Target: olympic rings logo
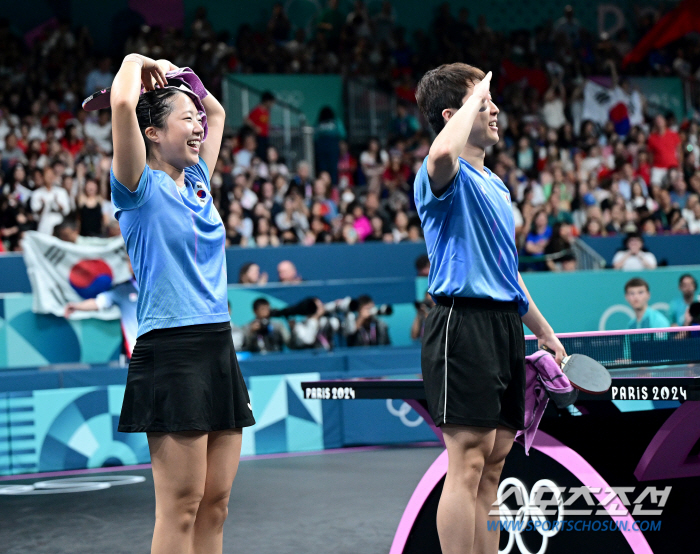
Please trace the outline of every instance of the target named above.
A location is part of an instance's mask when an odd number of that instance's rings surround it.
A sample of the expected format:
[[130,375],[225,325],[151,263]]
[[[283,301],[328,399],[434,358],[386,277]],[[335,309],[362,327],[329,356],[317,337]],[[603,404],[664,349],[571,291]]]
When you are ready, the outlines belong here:
[[[544,479],[537,481],[529,494],[524,484],[516,478],[511,477],[502,481],[497,492],[497,500],[502,528],[509,532],[508,542],[504,550],[499,550],[499,554],[509,554],[516,543],[521,554],[545,554],[548,544],[548,540],[559,532],[564,518],[564,511],[562,494],[557,485],[550,480]],[[532,553],[524,544],[522,533],[528,526],[529,518],[540,523],[530,527],[542,535],[542,542],[538,552]],[[551,491],[556,502],[557,512],[557,518],[556,523],[547,521],[540,505],[551,503],[542,501],[542,492]],[[504,502],[505,498],[504,492],[511,486],[515,488],[515,495],[519,506],[514,518],[512,512]],[[552,507],[555,502],[551,502]]]
[[0,487],[0,495],[34,495],[57,494],[84,492],[109,489],[113,486],[127,485],[140,483],[146,480],[144,476],[115,475],[113,476],[106,475],[98,477],[77,477],[36,482],[37,483],[31,484],[9,485]]
[[393,401],[392,399],[387,399],[386,402],[387,410],[394,416],[398,417],[404,425],[411,428],[419,426],[424,420],[420,415],[415,420],[411,420],[406,417],[412,410],[411,406],[405,402],[403,402],[398,410],[394,408]]

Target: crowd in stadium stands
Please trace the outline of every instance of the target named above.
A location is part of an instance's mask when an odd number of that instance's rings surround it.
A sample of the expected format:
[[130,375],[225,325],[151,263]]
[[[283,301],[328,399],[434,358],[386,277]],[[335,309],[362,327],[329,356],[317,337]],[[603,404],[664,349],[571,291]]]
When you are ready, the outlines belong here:
[[[320,111],[316,129],[316,168],[302,162],[291,168],[268,142],[269,112],[275,101],[274,92],[264,95],[240,129],[228,130],[211,180],[213,196],[227,228],[227,245],[245,247],[294,244],[422,241],[421,227],[413,209],[412,179],[429,150],[431,137],[416,107],[414,93],[417,80],[426,70],[445,62],[465,61],[494,72],[492,94],[499,107],[500,142],[488,152],[486,162],[511,190],[516,233],[524,269],[562,271],[577,269],[577,262],[569,247],[576,236],[632,235],[629,251],[639,236],[666,233],[700,233],[700,129],[696,120],[677,121],[671,113],[639,114],[627,126],[610,121],[603,126],[582,120],[584,79],[590,75],[611,75],[614,86],[633,94],[620,60],[655,21],[647,12],[614,37],[593,35],[580,24],[568,6],[560,19],[530,31],[523,30],[505,34],[489,27],[482,15],[474,25],[465,7],[455,17],[448,2],[441,5],[432,23],[409,37],[396,23],[397,4],[386,2],[377,14],[370,16],[365,3],[357,0],[348,14],[330,0],[315,21],[312,33],[293,28],[282,4],[276,5],[264,30],[243,23],[234,35],[214,32],[204,9],[199,9],[189,30],[136,27],[112,58],[98,56],[88,31],[63,21],[27,38],[15,35],[6,20],[0,23],[0,191],[0,250],[21,251],[21,234],[29,228],[78,241],[83,237],[119,235],[109,194],[111,139],[110,111],[88,114],[79,107],[83,97],[111,83],[122,53],[135,51],[194,69],[214,94],[221,95],[221,79],[227,72],[336,73],[363,80],[398,97],[398,104],[386,144],[372,138],[367,145],[355,145],[329,107]],[[635,74],[692,77],[700,64],[699,46],[683,39],[626,69]],[[649,259],[632,254],[614,264],[653,264]]]

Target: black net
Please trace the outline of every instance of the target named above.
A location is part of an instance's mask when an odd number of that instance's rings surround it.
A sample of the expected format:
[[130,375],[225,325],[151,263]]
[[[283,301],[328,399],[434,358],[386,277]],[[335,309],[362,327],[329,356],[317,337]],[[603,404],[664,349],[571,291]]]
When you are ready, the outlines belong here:
[[[568,337],[559,337],[568,354],[583,354],[596,360],[609,369],[649,366],[700,363],[700,329],[699,331],[661,332],[653,332],[633,334],[603,334],[592,336]],[[537,350],[537,340],[526,340],[526,354],[530,355]]]

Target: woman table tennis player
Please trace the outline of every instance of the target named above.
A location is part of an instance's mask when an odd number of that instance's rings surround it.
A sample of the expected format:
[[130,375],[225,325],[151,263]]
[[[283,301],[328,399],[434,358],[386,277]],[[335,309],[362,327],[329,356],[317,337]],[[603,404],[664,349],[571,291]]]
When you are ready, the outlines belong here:
[[129,370],[119,426],[119,432],[146,432],[151,456],[156,498],[156,519],[151,552],[155,554],[208,554],[222,552],[223,527],[231,488],[240,456],[242,428],[254,424],[248,393],[237,362],[231,336],[227,300],[227,279],[224,255],[225,229],[210,195],[210,177],[220,150],[225,114],[223,107],[200,85],[193,89],[166,80],[166,72],[179,70],[169,62],[132,54],[125,57],[111,89],[114,153],[111,180],[113,202],[139,286],[138,312],[139,330]]

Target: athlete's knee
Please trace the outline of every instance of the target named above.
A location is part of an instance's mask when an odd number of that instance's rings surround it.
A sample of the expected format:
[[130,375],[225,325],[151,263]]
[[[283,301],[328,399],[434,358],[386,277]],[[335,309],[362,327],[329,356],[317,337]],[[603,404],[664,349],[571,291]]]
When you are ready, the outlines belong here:
[[484,465],[481,477],[481,484],[484,485],[497,488],[505,462],[505,460],[493,461],[487,460]]
[[166,498],[157,498],[156,519],[166,520],[170,523],[176,525],[179,530],[183,532],[189,531],[194,524],[202,500],[204,495],[204,491],[194,487],[183,488]]
[[219,528],[223,527],[228,515],[229,492],[223,492],[213,495],[205,495],[199,506],[199,510],[197,514],[197,519],[201,520],[211,527],[215,528]]

